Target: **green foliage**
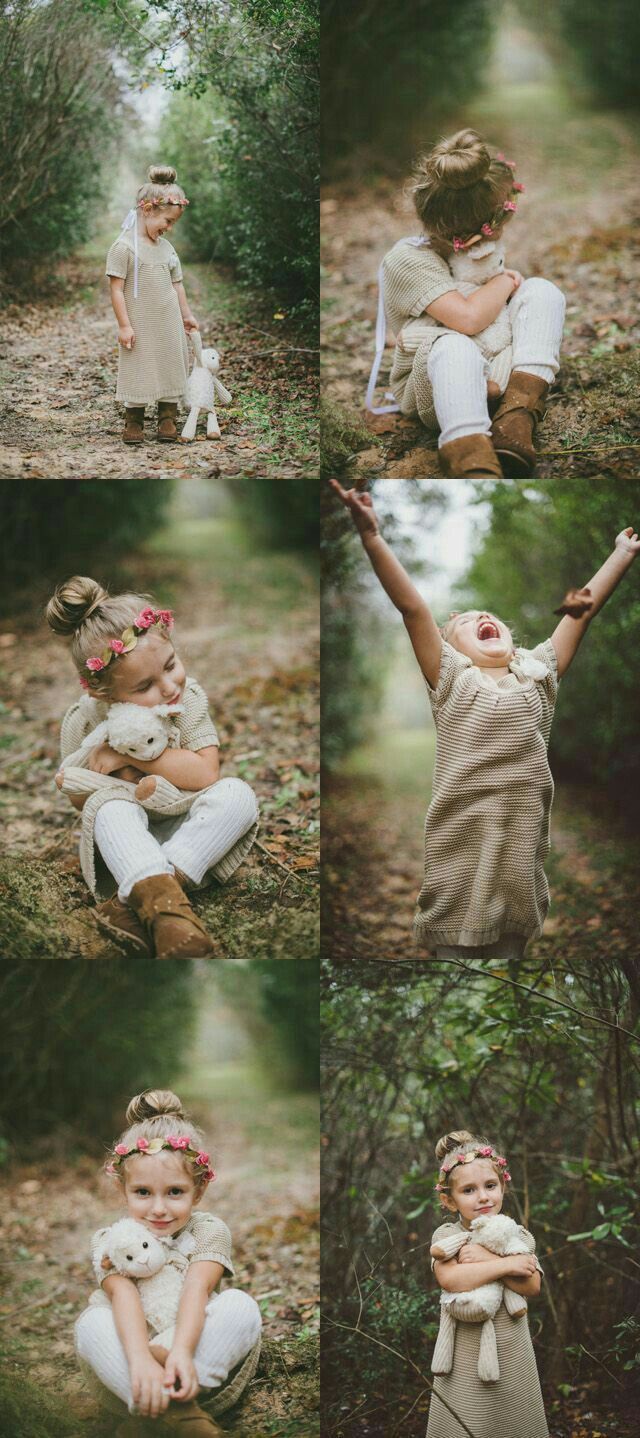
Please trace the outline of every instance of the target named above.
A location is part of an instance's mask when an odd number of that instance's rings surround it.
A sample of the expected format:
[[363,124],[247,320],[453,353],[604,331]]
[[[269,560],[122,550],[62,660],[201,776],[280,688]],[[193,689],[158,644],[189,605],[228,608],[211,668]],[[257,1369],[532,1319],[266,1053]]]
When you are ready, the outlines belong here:
[[69,1412],[68,1399],[53,1397],[44,1390],[41,1384],[32,1384],[22,1370],[16,1375],[0,1369],[0,1432],[9,1438],[77,1438],[82,1433],[86,1433],[86,1427]]
[[259,544],[278,550],[310,550],[315,557],[318,545],[319,501],[317,481],[283,480],[275,481],[267,479],[252,480],[250,484],[242,480],[229,479],[227,483],[248,532],[256,538]]
[[375,151],[377,164],[384,160],[393,170],[408,163],[419,126],[434,125],[446,108],[450,113],[458,102],[466,102],[470,90],[476,93],[493,34],[494,10],[485,0],[460,0],[454,7],[445,0],[403,0],[396,4],[373,0],[366,6],[345,5],[342,0],[324,0],[322,35],[323,94],[322,99],[323,151],[326,171],[330,174],[339,160],[366,144]]
[[[614,487],[600,481],[536,481],[528,486],[502,483],[480,497],[490,503],[490,522],[458,593],[462,606],[489,608],[515,626],[518,642],[529,646],[548,636],[558,622],[553,612],[569,588],[586,584],[611,552],[616,536],[626,524],[636,521],[640,488],[636,483]],[[631,571],[594,621],[560,691],[551,742],[552,768],[569,770],[614,786],[621,792],[632,793],[640,775],[640,716],[637,670],[632,660],[640,630],[640,600],[635,573]]]
[[0,534],[0,603],[10,608],[15,602],[14,584],[34,580],[36,575],[43,581],[53,574],[58,582],[63,570],[85,572],[88,554],[98,554],[104,559],[135,548],[161,525],[166,515],[172,492],[171,482],[148,479],[122,484],[97,481],[55,481],[34,479],[27,484],[6,485],[3,507],[3,522]]
[[317,964],[312,961],[300,960],[294,963],[255,961],[249,966],[228,964],[217,971],[217,979],[230,1001],[241,1009],[244,1023],[256,1036],[256,1053],[271,1081],[277,1081],[288,1089],[293,1085],[310,1091],[318,1088],[319,1050],[319,978]]
[[[612,0],[605,6],[598,0],[542,0],[538,13],[542,30],[553,45],[564,68],[576,79],[587,80],[606,103],[618,107],[638,108],[637,64],[636,59],[640,45],[640,10],[635,0]],[[529,21],[532,9],[526,0],[519,0],[519,6]]]
[[371,446],[375,443],[374,437],[367,429],[361,416],[357,411],[335,406],[324,399],[321,403],[321,478],[341,478],[348,463],[365,443]]
[[109,1142],[130,1094],[175,1077],[188,1051],[193,1026],[195,1001],[191,963],[165,964],[160,983],[156,961],[114,959],[104,964],[55,960],[45,963],[2,964],[0,971],[0,999],[3,1015],[3,1041],[0,1059],[0,1124],[9,1141],[48,1134],[64,1123],[78,1136]]
[[101,169],[110,156],[122,122],[121,82],[116,76],[107,28],[98,14],[85,15],[74,0],[51,0],[46,6],[35,0],[18,0],[17,4],[3,6],[0,18],[0,68],[3,79],[0,101],[0,142],[8,165],[0,222],[0,255],[7,264],[25,266],[76,248],[88,235],[91,217],[101,204]]

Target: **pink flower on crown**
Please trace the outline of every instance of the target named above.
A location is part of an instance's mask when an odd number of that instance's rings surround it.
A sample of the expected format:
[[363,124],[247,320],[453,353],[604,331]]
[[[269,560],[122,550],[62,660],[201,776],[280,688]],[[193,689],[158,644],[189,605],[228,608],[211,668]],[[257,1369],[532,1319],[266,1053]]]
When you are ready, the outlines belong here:
[[503,208],[505,212],[515,212],[517,207],[515,202],[508,200],[504,202]]
[[205,1173],[205,1178],[207,1182],[211,1182],[215,1181],[216,1176],[214,1170],[208,1167]]
[[87,659],[85,667],[89,669],[92,672],[99,672],[105,668],[105,663],[99,656],[94,656]]
[[488,223],[486,223],[481,226],[481,233],[487,236],[493,235],[493,231],[492,226]]
[[478,1149],[478,1156],[485,1157],[489,1157],[493,1156],[493,1150],[491,1146],[484,1146]]
[[501,162],[507,165],[511,169],[515,170],[516,166],[515,162],[511,160],[507,160],[503,153],[501,152],[496,155],[496,160]]
[[158,622],[162,623],[165,627],[170,628],[173,626],[174,618],[171,610],[158,610],[156,613],[156,618]]
[[122,1156],[127,1155],[129,1151],[128,1146],[125,1144],[119,1143],[121,1144],[116,1145],[114,1150],[117,1155]]
[[138,1138],[136,1142],[136,1146],[139,1151],[143,1152],[148,1149],[149,1145],[149,1141],[144,1138]]
[[90,685],[87,679],[81,676],[80,675],[79,681],[81,688],[87,692],[90,692]]
[[459,1153],[454,1156],[454,1163],[464,1163],[467,1156],[463,1153]]
[[454,237],[453,242],[453,248],[456,252],[464,248],[464,242],[458,237]]
[[110,1176],[114,1176],[116,1174],[116,1170],[114,1164],[112,1163],[105,1167],[105,1173]]
[[169,1136],[167,1139],[167,1143],[175,1150],[187,1150],[190,1146],[190,1140],[188,1137],[180,1136]]
[[505,1168],[507,1167],[507,1161],[505,1157],[496,1155],[496,1161],[499,1166]]
[[115,654],[121,654],[125,648],[123,641],[120,639],[113,639],[108,642],[108,648]]
[[155,622],[155,612],[152,607],[146,606],[133,621],[134,628],[147,629]]
[[518,182],[514,182],[512,187],[514,191],[521,192],[525,192],[525,187],[523,183]]
[[509,1172],[505,1171],[503,1176],[506,1182],[510,1182],[511,1180],[511,1176]]
[[207,1167],[209,1164],[210,1155],[204,1151],[199,1151],[197,1155],[195,1160],[196,1164],[202,1166]]

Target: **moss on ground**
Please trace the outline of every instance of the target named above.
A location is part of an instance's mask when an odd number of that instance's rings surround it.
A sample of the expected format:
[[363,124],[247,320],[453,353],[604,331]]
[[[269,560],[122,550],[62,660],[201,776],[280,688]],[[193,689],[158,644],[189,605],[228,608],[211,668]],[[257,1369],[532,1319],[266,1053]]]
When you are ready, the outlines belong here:
[[321,477],[328,478],[336,477],[342,474],[350,460],[363,448],[375,446],[378,442],[375,437],[367,428],[360,413],[356,410],[336,405],[332,402],[325,401],[321,405]]

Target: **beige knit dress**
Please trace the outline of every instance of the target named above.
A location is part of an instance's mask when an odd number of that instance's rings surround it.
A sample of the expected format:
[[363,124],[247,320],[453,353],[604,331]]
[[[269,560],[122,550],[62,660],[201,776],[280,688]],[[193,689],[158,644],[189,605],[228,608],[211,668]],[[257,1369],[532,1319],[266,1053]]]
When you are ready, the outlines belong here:
[[[117,887],[94,842],[94,828],[96,815],[102,804],[117,799],[136,804],[135,785],[114,779],[113,783],[102,786],[88,797],[83,806],[80,845],[80,859],[83,875],[94,896],[102,899],[111,897]],[[194,678],[187,678],[182,700],[183,712],[176,717],[181,747],[196,752],[208,746],[220,746],[215,725],[209,712],[207,696]],[[89,695],[85,695],[72,705],[63,718],[61,729],[61,760],[74,753],[93,729],[107,717],[109,705]],[[247,831],[212,869],[215,878],[222,882],[230,878],[249,853],[257,833],[258,821]],[[176,819],[150,817],[149,830],[162,844],[174,833],[184,819],[184,815]],[[198,798],[198,790],[191,794],[191,803]]]
[[[513,1319],[502,1305],[494,1320],[501,1378],[495,1383],[485,1383],[478,1376],[477,1368],[482,1324],[457,1322],[452,1373],[434,1378],[435,1394],[431,1398],[426,1438],[464,1438],[464,1430],[435,1395],[440,1393],[465,1422],[476,1438],[548,1438],[548,1430],[533,1347],[526,1314]],[[434,1233],[432,1243],[460,1233],[462,1225],[459,1221],[442,1224]],[[520,1233],[532,1253],[535,1249],[535,1239],[522,1227]]]
[[[437,338],[454,332],[425,314],[427,307],[446,294],[456,289],[456,283],[445,260],[434,251],[426,238],[421,245],[407,239],[399,240],[383,260],[384,293],[387,321],[396,337],[396,348],[389,381],[389,386],[405,415],[418,415],[425,427],[438,429],[427,365],[430,352]],[[501,390],[505,388],[511,366],[510,359],[506,371],[502,352],[488,362],[488,378],[495,380]]]
[[425,823],[425,871],[414,926],[416,940],[432,951],[439,946],[479,947],[513,934],[527,940],[541,934],[550,899],[543,865],[549,851],[549,817],[554,787],[546,755],[558,686],[556,654],[550,639],[530,651],[531,657],[544,665],[545,678],[533,679],[514,671],[496,682],[447,642],[443,642],[440,672],[436,689],[428,688],[437,731],[437,747],[432,796]]
[[181,266],[176,252],[168,240],[161,236],[154,244],[146,235],[138,235],[138,297],[134,299],[134,239],[130,232],[122,233],[110,249],[107,257],[106,275],[125,279],[124,294],[128,314],[135,333],[135,344],[130,351],[120,345],[116,399],[127,405],[148,405],[160,400],[178,401],[184,397],[188,376],[188,349],[175,284],[182,281]]

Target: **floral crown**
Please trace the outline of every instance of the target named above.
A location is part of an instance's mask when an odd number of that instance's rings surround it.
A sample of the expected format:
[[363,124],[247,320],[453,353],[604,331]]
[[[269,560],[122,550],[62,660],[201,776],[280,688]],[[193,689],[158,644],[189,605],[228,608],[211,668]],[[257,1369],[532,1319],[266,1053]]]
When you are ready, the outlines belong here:
[[[517,211],[517,204],[514,196],[524,192],[525,188],[522,183],[512,180],[511,197],[503,202],[490,219],[481,226],[481,234],[488,238],[492,236],[495,230],[499,229],[508,214]],[[464,249],[468,242],[456,235],[452,240],[454,252]],[[495,159],[503,164],[513,171],[516,167],[515,162],[508,160],[501,153],[496,155]]]
[[116,1144],[105,1172],[110,1175],[115,1175],[124,1161],[132,1155],[154,1155],[163,1150],[178,1152],[194,1166],[196,1177],[208,1183],[215,1179],[215,1173],[211,1167],[209,1154],[195,1146],[189,1136],[169,1136],[164,1139],[158,1138],[150,1140],[141,1137],[130,1147],[125,1143]]
[[[130,626],[123,631],[120,637],[109,640],[106,646],[99,655],[89,657],[85,662],[85,668],[95,674],[105,669],[114,657],[131,651],[136,647],[139,637],[154,626],[160,625],[169,630],[173,627],[174,619],[172,611],[167,609],[157,610],[149,605],[141,610]],[[90,686],[87,680],[81,676],[80,683],[85,690],[89,690]]]
[[182,209],[189,205],[189,200],[185,197],[170,194],[161,196],[147,197],[137,201],[137,208],[143,209],[145,205],[150,205],[154,207],[173,206],[178,207]]
[[501,1171],[501,1177],[505,1183],[511,1182],[511,1176],[508,1170],[507,1159],[489,1145],[484,1145],[466,1152],[458,1152],[448,1155],[443,1162],[438,1175],[438,1181],[435,1186],[435,1192],[447,1191],[449,1174],[457,1166],[469,1163],[479,1158],[490,1159],[494,1161]]

